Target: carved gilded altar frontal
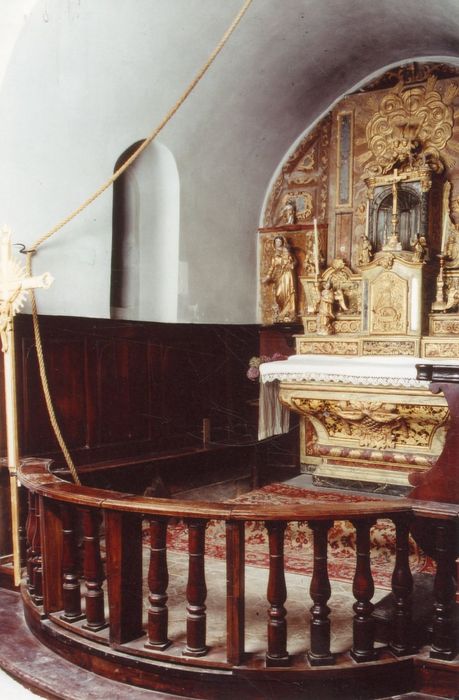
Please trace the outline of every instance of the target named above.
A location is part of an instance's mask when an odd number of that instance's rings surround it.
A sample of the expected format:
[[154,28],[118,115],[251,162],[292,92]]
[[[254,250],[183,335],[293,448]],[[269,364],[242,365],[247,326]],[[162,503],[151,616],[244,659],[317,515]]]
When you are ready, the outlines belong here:
[[374,470],[389,469],[396,483],[401,483],[408,473],[415,467],[422,470],[431,466],[441,451],[449,418],[449,412],[445,398],[441,395],[433,395],[425,389],[387,388],[329,384],[319,382],[298,384],[282,382],[280,396],[282,402],[302,417],[302,460],[309,463],[311,457],[316,467],[327,464],[327,469],[336,468],[338,475],[340,466],[350,462],[356,464],[370,473]]
[[405,404],[375,401],[307,399],[293,397],[290,402],[296,411],[316,420],[320,423],[326,434],[325,440],[330,444],[337,442],[341,444],[356,445],[361,448],[388,450],[399,448],[410,451],[414,449],[430,452],[434,434],[438,428],[444,424],[448,415],[447,407],[423,406],[414,406]]

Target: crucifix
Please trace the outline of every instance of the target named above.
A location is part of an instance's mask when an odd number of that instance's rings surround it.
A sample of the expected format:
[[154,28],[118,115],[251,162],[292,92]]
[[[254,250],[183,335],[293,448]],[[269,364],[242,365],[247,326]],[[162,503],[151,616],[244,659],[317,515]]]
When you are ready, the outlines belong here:
[[11,237],[9,229],[4,225],[0,235],[0,339],[4,362],[6,425],[7,451],[7,461],[10,479],[10,488],[13,554],[14,580],[15,586],[19,585],[21,576],[20,565],[19,536],[19,523],[17,471],[19,464],[16,393],[14,330],[14,316],[22,307],[27,296],[27,291],[36,288],[48,288],[54,280],[48,272],[38,276],[27,276],[25,270],[12,256]]

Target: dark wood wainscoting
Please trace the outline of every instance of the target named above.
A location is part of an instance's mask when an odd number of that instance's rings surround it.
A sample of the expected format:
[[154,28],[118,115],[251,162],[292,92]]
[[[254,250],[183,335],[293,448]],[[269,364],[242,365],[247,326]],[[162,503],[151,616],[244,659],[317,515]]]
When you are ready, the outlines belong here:
[[[49,384],[60,427],[84,485],[116,489],[138,494],[163,495],[223,500],[271,480],[289,478],[297,465],[298,441],[296,433],[257,444],[258,384],[246,377],[250,357],[260,354],[260,327],[255,325],[204,325],[148,323],[66,317],[41,316],[40,323]],[[31,316],[21,315],[15,319],[20,457],[41,457],[53,459],[52,469],[64,478],[70,478],[50,424],[41,386]],[[6,463],[4,459],[0,464],[0,517],[3,535],[0,539],[0,556],[10,552],[9,488]],[[0,449],[2,457],[6,452],[3,388],[3,374],[0,370]],[[272,338],[270,351],[284,351],[276,338]],[[210,427],[204,440],[203,421]],[[261,345],[265,344],[266,328],[262,333]]]
[[[233,326],[147,323],[46,316],[40,319],[47,370],[52,396],[63,434],[78,464],[115,456],[141,454],[148,444],[159,450],[202,444],[203,419],[210,419],[211,441],[238,444],[254,438],[253,416],[248,402],[257,398],[258,387],[245,377],[250,357],[259,353],[259,330],[257,326]],[[39,378],[31,317],[23,315],[16,318],[16,333],[19,394],[18,393],[21,455],[57,455],[57,446],[48,418]],[[0,437],[4,448],[4,434]]]

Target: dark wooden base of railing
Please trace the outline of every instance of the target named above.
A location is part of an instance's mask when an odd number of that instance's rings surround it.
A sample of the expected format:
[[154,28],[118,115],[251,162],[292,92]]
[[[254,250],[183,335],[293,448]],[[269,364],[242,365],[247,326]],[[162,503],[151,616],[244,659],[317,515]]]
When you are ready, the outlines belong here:
[[[306,696],[319,700],[351,700],[395,695],[415,690],[427,692],[432,689],[446,697],[453,698],[457,688],[459,667],[426,658],[405,657],[399,660],[387,653],[377,662],[356,664],[348,656],[340,658],[340,665],[321,668],[309,668],[303,656],[292,656],[289,668],[266,667],[257,659],[242,666],[232,667],[221,664],[220,668],[207,666],[199,659],[178,659],[176,664],[161,660],[161,652],[149,655],[135,654],[131,645],[108,646],[108,640],[95,642],[93,636],[83,637],[74,633],[71,625],[59,626],[43,617],[24,588],[22,592],[26,623],[40,641],[64,658],[81,667],[103,676],[135,686],[192,698],[215,700],[219,699],[258,700],[273,696],[297,700]],[[145,646],[145,638],[139,640],[138,649]]]
[[12,562],[12,555],[8,555],[0,557],[0,587],[10,590],[18,590],[18,587],[15,587],[14,582],[14,574]]
[[312,652],[308,652],[307,655],[308,660],[311,666],[317,667],[318,666],[334,665],[336,662],[336,657],[334,654],[330,654],[321,656],[312,654]]

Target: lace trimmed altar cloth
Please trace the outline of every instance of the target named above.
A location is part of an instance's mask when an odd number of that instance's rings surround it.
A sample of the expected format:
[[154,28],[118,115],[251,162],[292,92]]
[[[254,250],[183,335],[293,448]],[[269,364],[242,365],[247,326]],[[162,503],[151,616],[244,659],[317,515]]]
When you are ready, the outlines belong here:
[[[280,382],[311,382],[339,384],[359,386],[395,386],[405,388],[428,388],[429,382],[417,379],[416,364],[439,364],[438,360],[406,356],[363,356],[357,357],[302,355],[293,355],[286,360],[260,364],[260,391],[258,436],[260,440],[289,431],[289,409],[281,404],[278,397]],[[446,365],[457,365],[457,359],[445,359],[440,362]]]

